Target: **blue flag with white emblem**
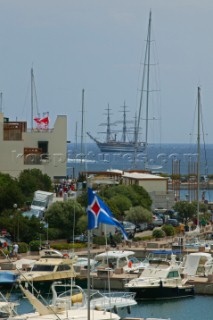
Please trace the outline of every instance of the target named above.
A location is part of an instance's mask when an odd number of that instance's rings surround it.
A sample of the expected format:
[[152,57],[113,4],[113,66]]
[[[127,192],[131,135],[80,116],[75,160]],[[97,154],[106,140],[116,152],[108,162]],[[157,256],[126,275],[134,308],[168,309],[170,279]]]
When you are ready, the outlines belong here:
[[106,224],[113,225],[120,229],[123,235],[125,240],[128,240],[128,237],[125,231],[123,226],[113,215],[110,210],[107,206],[98,196],[91,188],[88,188],[88,205],[87,209],[88,221],[88,229],[90,230],[98,227],[100,223]]

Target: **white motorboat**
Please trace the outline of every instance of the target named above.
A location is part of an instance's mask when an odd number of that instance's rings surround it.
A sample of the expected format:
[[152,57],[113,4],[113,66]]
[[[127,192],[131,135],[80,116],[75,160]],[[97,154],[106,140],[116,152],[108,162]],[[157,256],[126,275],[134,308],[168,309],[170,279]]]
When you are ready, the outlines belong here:
[[181,267],[176,263],[175,256],[173,256],[170,262],[161,260],[151,261],[149,266],[143,270],[141,274],[138,278],[130,280],[125,286],[129,290],[136,293],[136,299],[167,299],[185,297],[194,295],[194,286],[186,283],[188,279],[181,279]]
[[127,273],[132,272],[137,273],[144,269],[147,265],[147,262],[142,262],[135,257],[135,252],[131,251],[127,251],[125,250],[123,251],[115,250],[113,251],[107,251],[102,253],[95,256],[95,260],[97,263],[96,268],[97,270],[101,270],[105,269],[109,270],[109,268],[113,270],[118,269],[123,269],[123,272]]
[[[39,252],[41,257],[50,258],[64,258],[73,259],[75,260],[73,264],[74,270],[77,272],[79,268],[87,269],[88,265],[88,258],[86,257],[80,257],[73,252],[68,251],[64,253],[63,253],[57,250],[51,249],[45,249]],[[94,259],[90,259],[90,268],[92,272],[95,268],[96,262]]]
[[76,273],[75,273],[73,265],[76,261],[76,256],[72,259],[67,258],[58,256],[51,257],[47,256],[44,256],[34,263],[32,268],[30,271],[22,272],[18,278],[18,282],[25,283],[27,286],[30,282],[36,289],[48,289],[54,281],[70,281],[71,278],[75,277]]
[[[74,268],[76,271],[76,272],[80,270],[78,269],[84,268],[82,269],[87,269],[88,267],[88,258],[86,257],[77,257],[77,261],[73,264]],[[93,271],[95,270],[97,262],[93,259],[90,259],[90,270]]]
[[39,252],[40,257],[47,257],[45,258],[49,257],[48,258],[54,257],[52,258],[63,258],[64,256],[65,255],[61,252],[57,250],[53,249],[44,249]]
[[212,275],[213,273],[213,258],[211,254],[210,253],[202,252],[194,252],[196,253],[191,253],[185,256],[183,264],[183,269],[182,273],[191,279],[191,277],[204,276]]
[[[60,306],[60,308],[68,309],[79,308],[87,308],[88,304],[88,301],[90,301],[90,308],[98,310],[105,310],[109,311],[112,310],[116,310],[116,311],[120,308],[126,307],[129,313],[130,311],[130,307],[138,304],[134,298],[136,293],[124,292],[101,292],[98,290],[89,290],[90,299],[88,296],[88,291],[75,284],[64,285],[59,282],[55,282],[51,287],[52,293],[52,302],[51,306],[54,308]],[[63,289],[63,291],[60,295],[60,293]]]
[[79,320],[88,320],[90,316],[90,318],[96,320],[118,320],[121,318],[117,314],[100,310],[89,309],[83,308],[76,308],[64,310],[64,308],[59,305],[57,307],[53,307],[49,305],[46,305],[36,298],[30,291],[25,289],[21,284],[20,287],[25,296],[33,306],[36,311],[34,312],[22,314],[21,315],[9,316],[6,320],[74,320],[72,319]]

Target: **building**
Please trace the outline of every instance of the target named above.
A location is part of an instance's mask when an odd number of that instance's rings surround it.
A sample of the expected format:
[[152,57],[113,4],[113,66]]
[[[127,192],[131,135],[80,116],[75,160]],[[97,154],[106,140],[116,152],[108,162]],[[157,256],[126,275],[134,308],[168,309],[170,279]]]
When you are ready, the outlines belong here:
[[127,185],[131,185],[136,184],[134,185],[142,186],[149,194],[152,200],[152,207],[153,209],[158,208],[162,208],[171,209],[175,203],[175,196],[174,192],[170,191],[168,191],[168,178],[156,175],[150,173],[140,172],[134,171],[136,172],[124,172],[122,176],[123,182],[123,184]]
[[35,168],[40,169],[43,173],[48,175],[51,179],[64,178],[66,177],[67,158],[67,117],[64,115],[58,115],[52,129],[48,127],[28,129],[26,121],[10,121],[10,119],[4,117],[3,113],[0,113],[0,146],[1,150],[0,157],[0,172],[9,174],[13,177],[18,177],[22,170]]
[[102,185],[116,185],[120,184],[129,185],[135,185],[142,186],[149,194],[152,200],[152,209],[160,208],[171,209],[174,205],[176,200],[175,197],[175,192],[172,190],[168,190],[168,186],[169,178],[156,175],[146,171],[142,170],[134,170],[130,171],[114,170],[111,169],[104,172],[97,171],[83,172],[81,173],[87,177],[87,185],[90,187],[99,189]]

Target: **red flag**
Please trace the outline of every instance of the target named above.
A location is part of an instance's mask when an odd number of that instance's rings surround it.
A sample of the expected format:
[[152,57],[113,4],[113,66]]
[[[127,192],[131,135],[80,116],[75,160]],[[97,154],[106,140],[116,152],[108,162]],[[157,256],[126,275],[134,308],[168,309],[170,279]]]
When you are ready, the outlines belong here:
[[45,117],[45,118],[40,119],[40,124],[45,125],[43,126],[48,126],[49,124],[49,117]]
[[40,124],[40,118],[34,118],[34,121],[38,124]]

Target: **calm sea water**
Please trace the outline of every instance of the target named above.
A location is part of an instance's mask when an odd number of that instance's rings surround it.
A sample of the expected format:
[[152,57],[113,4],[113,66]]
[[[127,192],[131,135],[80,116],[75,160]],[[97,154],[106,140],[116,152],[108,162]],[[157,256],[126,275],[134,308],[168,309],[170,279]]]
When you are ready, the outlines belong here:
[[[171,174],[173,172],[178,170],[182,174],[188,174],[188,172],[193,170],[193,165],[197,160],[197,146],[189,144],[154,144],[149,146],[147,156],[143,153],[136,154],[132,153],[101,153],[95,144],[91,143],[92,144],[85,144],[83,149],[79,144],[77,146],[72,144],[68,144],[68,163],[67,165],[68,175],[73,176],[73,170],[76,176],[79,171],[95,171],[93,170],[101,171],[113,168],[114,169],[145,169],[145,162],[151,167],[158,167],[157,171]],[[201,174],[213,174],[213,144],[209,144],[207,145],[201,145],[201,160],[200,162]],[[78,159],[75,161],[71,159]]]
[[[151,302],[140,302],[135,306],[131,308],[131,317],[155,317],[169,318],[172,320],[211,320],[213,312],[213,296],[196,296],[191,298],[179,299],[161,301]],[[22,298],[20,301],[20,305],[18,308],[18,312],[19,314],[32,311],[32,306],[28,302],[26,298]],[[126,308],[125,308],[118,312],[121,317],[127,317],[129,316],[127,312]],[[16,300],[18,297],[16,294]]]
[[[196,172],[197,150],[196,145],[182,144],[175,144],[149,145],[149,152],[147,159],[143,153],[135,155],[132,153],[101,153],[95,144],[85,144],[83,151],[79,145],[68,144],[68,151],[67,175],[73,178],[78,177],[78,173],[82,171],[105,171],[109,169],[129,170],[136,169],[141,170],[145,169],[145,164],[147,162],[153,172],[158,172],[170,174],[179,172],[182,175],[188,175],[189,173]],[[201,175],[213,174],[213,143],[205,146],[201,145],[201,156],[200,169]],[[209,201],[213,202],[213,190],[207,190],[201,190],[200,199],[203,191],[205,191],[205,199]],[[179,199],[184,200],[188,190],[181,190]]]
[[[161,317],[166,319],[169,318],[172,320],[211,320],[213,311],[213,297],[209,296],[196,296],[191,298],[171,300],[155,302],[142,302],[132,308],[132,312],[131,315],[135,317]],[[125,316],[125,312],[123,315]]]

